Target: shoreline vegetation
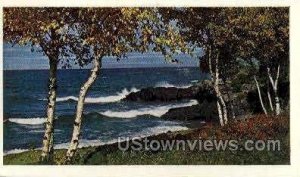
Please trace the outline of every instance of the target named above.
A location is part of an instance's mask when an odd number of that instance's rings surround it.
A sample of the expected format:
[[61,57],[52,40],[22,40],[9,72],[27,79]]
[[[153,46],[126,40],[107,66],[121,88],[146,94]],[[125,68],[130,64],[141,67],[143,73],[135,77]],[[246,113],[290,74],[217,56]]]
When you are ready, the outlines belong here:
[[[207,151],[197,149],[191,150],[187,150],[179,149],[163,151],[162,150],[152,151],[147,150],[137,151],[128,150],[124,152],[118,148],[118,143],[109,144],[100,146],[79,148],[71,164],[78,165],[165,165],[176,165],[180,164],[199,165],[240,165],[245,164],[252,165],[277,164],[286,165],[290,164],[289,122],[289,116],[284,114],[280,116],[268,116],[257,114],[250,118],[233,120],[230,124],[222,127],[215,123],[206,123],[200,128],[195,128],[174,132],[169,132],[147,137],[150,140],[214,140],[239,140],[239,150],[233,151],[228,149],[219,151],[215,150]],[[4,165],[43,165],[39,161],[41,150],[32,150],[16,154],[11,154],[4,156]],[[249,151],[241,150],[242,143],[248,140],[280,140],[280,148],[278,151],[266,150],[257,150]],[[66,149],[62,150],[55,150],[54,155],[54,161],[52,165],[58,165],[63,163],[63,159]],[[128,145],[132,145],[132,140],[130,140]]]

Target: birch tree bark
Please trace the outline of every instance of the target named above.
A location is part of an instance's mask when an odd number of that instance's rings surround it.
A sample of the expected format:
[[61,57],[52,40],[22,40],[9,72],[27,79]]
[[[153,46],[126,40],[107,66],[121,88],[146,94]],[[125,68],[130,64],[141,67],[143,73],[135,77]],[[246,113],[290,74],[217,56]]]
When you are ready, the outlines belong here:
[[220,91],[219,90],[219,95],[220,101],[222,105],[223,110],[223,114],[224,124],[226,125],[228,123],[228,119],[227,106]]
[[[211,76],[211,80],[214,86],[213,85],[215,91],[215,75],[212,68],[212,54],[211,47],[208,47],[208,51],[207,49],[208,55],[208,61],[210,74]],[[217,108],[218,112],[219,120],[221,126],[224,126],[223,115],[221,106],[219,100],[217,100]]]
[[215,67],[215,72],[213,72],[212,61],[212,51],[211,47],[208,47],[208,56],[209,70],[211,75],[211,79],[213,84],[214,90],[216,94],[217,98],[217,104],[218,114],[221,127],[228,123],[227,114],[227,108],[225,103],[221,95],[221,93],[219,89],[219,80],[218,55],[219,55],[218,53],[215,59],[216,60]]
[[256,78],[256,76],[254,76],[254,78],[256,85],[258,93],[261,106],[266,116],[267,115],[268,115],[267,111],[264,105],[262,98],[259,84]]
[[215,58],[215,91],[217,95],[218,100],[219,99],[222,106],[223,116],[224,124],[225,126],[228,122],[228,120],[227,107],[222,95],[222,94],[219,87],[219,66],[218,62],[219,58],[219,52],[217,52],[217,56]]
[[274,111],[274,109],[271,96],[269,88],[268,87],[267,94],[268,98],[270,107],[272,112]]
[[54,123],[55,107],[56,103],[56,99],[57,81],[57,59],[55,58],[49,58],[50,69],[49,70],[49,82],[48,87],[49,87],[47,108],[46,112],[47,116],[45,132],[43,139],[43,145],[41,157],[41,161],[44,162],[50,161],[52,160],[53,148],[53,143]]
[[94,66],[88,79],[81,87],[78,99],[76,112],[73,131],[72,137],[68,150],[66,154],[65,162],[63,163],[67,164],[71,163],[73,157],[78,147],[79,141],[80,131],[82,123],[82,117],[84,105],[85,98],[88,91],[97,78],[99,74],[101,67],[101,63],[102,57],[96,57],[94,61]]
[[226,94],[229,100],[229,104],[232,118],[231,116],[231,118],[234,119],[236,118],[236,115],[234,105],[234,101],[230,93],[229,94],[229,90],[230,88],[226,85],[225,84],[226,88]]
[[274,93],[275,99],[275,109],[276,115],[279,115],[281,113],[281,109],[280,102],[278,94],[278,81],[280,73],[280,66],[279,64],[277,68],[277,72],[275,80],[275,82],[270,72],[270,68],[269,67],[267,68],[269,80],[270,80]]
[[217,51],[217,55],[215,59],[216,64],[215,68],[216,67],[215,71],[216,73],[215,84],[216,82],[215,86],[215,90],[217,94],[218,99],[219,99],[223,109],[223,114],[224,124],[226,125],[228,123],[228,119],[227,108],[226,104],[223,98],[222,94],[220,90],[219,81],[220,80],[219,75],[219,55],[220,55],[219,51]]
[[217,100],[217,104],[218,114],[221,127],[222,126],[224,126],[223,115],[222,114],[222,110],[219,100]]

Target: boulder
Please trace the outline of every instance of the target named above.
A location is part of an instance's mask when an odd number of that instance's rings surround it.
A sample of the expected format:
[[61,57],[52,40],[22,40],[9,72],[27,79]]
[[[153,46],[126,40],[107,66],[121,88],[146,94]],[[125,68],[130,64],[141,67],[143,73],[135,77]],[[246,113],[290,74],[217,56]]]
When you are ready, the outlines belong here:
[[185,107],[175,108],[170,109],[167,113],[162,116],[161,118],[168,120],[180,120],[184,121],[189,120],[200,120],[208,122],[210,122],[214,120],[216,120],[217,112],[216,104],[214,101],[210,102],[209,102],[206,100],[201,103],[197,105]]

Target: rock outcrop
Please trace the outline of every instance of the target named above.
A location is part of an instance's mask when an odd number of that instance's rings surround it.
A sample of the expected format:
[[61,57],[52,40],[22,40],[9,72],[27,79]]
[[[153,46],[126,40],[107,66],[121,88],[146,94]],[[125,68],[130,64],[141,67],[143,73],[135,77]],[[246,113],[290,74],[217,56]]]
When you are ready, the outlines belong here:
[[139,92],[132,93],[128,95],[124,100],[129,101],[141,101],[146,102],[151,101],[164,102],[184,100],[192,99],[196,99],[199,104],[197,105],[185,107],[177,108],[170,109],[167,113],[162,116],[161,118],[169,120],[195,120],[212,121],[217,114],[216,103],[216,98],[214,94],[212,86],[210,81],[203,81],[197,85],[186,88],[179,88],[171,87],[167,88],[161,87],[153,88],[153,87],[141,89]]
[[214,119],[217,115],[217,110],[215,101],[209,102],[206,100],[201,103],[197,105],[187,107],[175,108],[171,109],[165,114],[161,117],[161,118],[169,120],[180,120],[184,121],[191,120],[201,120],[206,122],[210,122],[214,120]]
[[167,87],[169,88],[161,87],[152,87],[141,89],[140,91],[131,93],[124,98],[123,100],[130,101],[154,101],[167,102],[171,101],[189,99],[195,99],[199,100],[206,99],[208,96],[210,100],[213,96],[213,91],[211,86],[210,88],[210,83],[208,82],[202,82],[202,83],[198,85],[185,88]]

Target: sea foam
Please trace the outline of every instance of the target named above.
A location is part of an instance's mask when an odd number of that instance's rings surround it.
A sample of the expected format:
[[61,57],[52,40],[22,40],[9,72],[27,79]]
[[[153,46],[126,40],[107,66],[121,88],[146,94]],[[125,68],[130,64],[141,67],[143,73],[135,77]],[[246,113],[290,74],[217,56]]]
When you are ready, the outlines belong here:
[[19,124],[28,125],[37,125],[42,124],[46,122],[46,118],[42,118],[38,117],[39,118],[9,118],[8,121],[11,122]]
[[[125,97],[131,93],[136,92],[137,92],[140,90],[134,87],[129,90],[126,88],[125,88],[120,92],[118,92],[114,95],[98,97],[86,97],[85,99],[85,103],[110,103],[117,102],[125,98],[127,98]],[[187,88],[192,86],[191,84],[183,85],[174,85],[169,83],[165,81],[163,81],[155,84],[155,87],[163,87],[168,88],[172,87],[181,88]],[[72,100],[73,101],[78,101],[78,97],[74,96],[67,96],[63,97],[57,97],[56,100],[58,102],[64,102]],[[43,99],[41,100],[45,100],[47,99]]]
[[[178,125],[166,125],[162,124],[162,125],[147,128],[141,131],[134,134],[129,135],[125,138],[135,139],[133,138],[144,138],[150,136],[157,135],[162,133],[166,133],[170,131],[172,132],[177,131],[184,130],[188,130],[188,128],[184,126]],[[116,143],[119,141],[119,138],[115,138],[107,141],[97,140],[91,140],[83,139],[79,140],[79,148],[85,147],[106,145]],[[11,149],[13,150],[5,151],[4,150],[4,155],[15,154],[25,152],[30,150],[28,149]],[[54,145],[54,149],[67,149],[69,146],[69,142],[65,143],[62,143]],[[36,148],[36,150],[41,150],[41,148]]]
[[[128,138],[132,139],[137,138],[143,138],[151,136],[156,135],[163,133],[179,131],[183,130],[187,130],[189,129],[185,126],[177,125],[158,125],[160,126],[150,127],[145,129],[140,132],[135,133],[127,136],[128,137],[120,137],[122,141],[122,138]],[[119,141],[119,138],[115,138],[110,140],[105,141],[99,140],[91,140],[83,139],[79,140],[79,148],[86,147],[91,147],[111,144],[116,143]],[[69,143],[62,143],[54,146],[55,149],[66,149],[69,147]]]
[[16,154],[28,151],[28,149],[11,149],[13,150],[4,151],[3,153],[4,157],[6,155],[12,154]]
[[108,117],[121,118],[132,118],[143,115],[151,115],[156,117],[160,117],[169,111],[170,109],[175,108],[191,106],[198,104],[197,100],[191,100],[187,103],[178,103],[162,106],[153,106],[145,108],[141,108],[132,110],[122,111],[112,111],[110,110],[102,112],[98,112],[101,114]]
[[[99,97],[86,97],[85,99],[85,103],[108,103],[117,102],[121,100],[131,93],[136,92],[140,91],[139,90],[135,88],[132,88],[129,90],[125,88],[120,92],[118,92],[114,95]],[[68,96],[64,97],[57,97],[56,101],[59,102],[63,102],[71,100],[76,101],[78,101],[78,98],[74,96]]]
[[192,84],[180,85],[175,85],[171,84],[166,81],[161,81],[163,82],[157,82],[155,85],[155,87],[161,87],[168,88],[172,87],[179,88],[188,88],[192,86]]

